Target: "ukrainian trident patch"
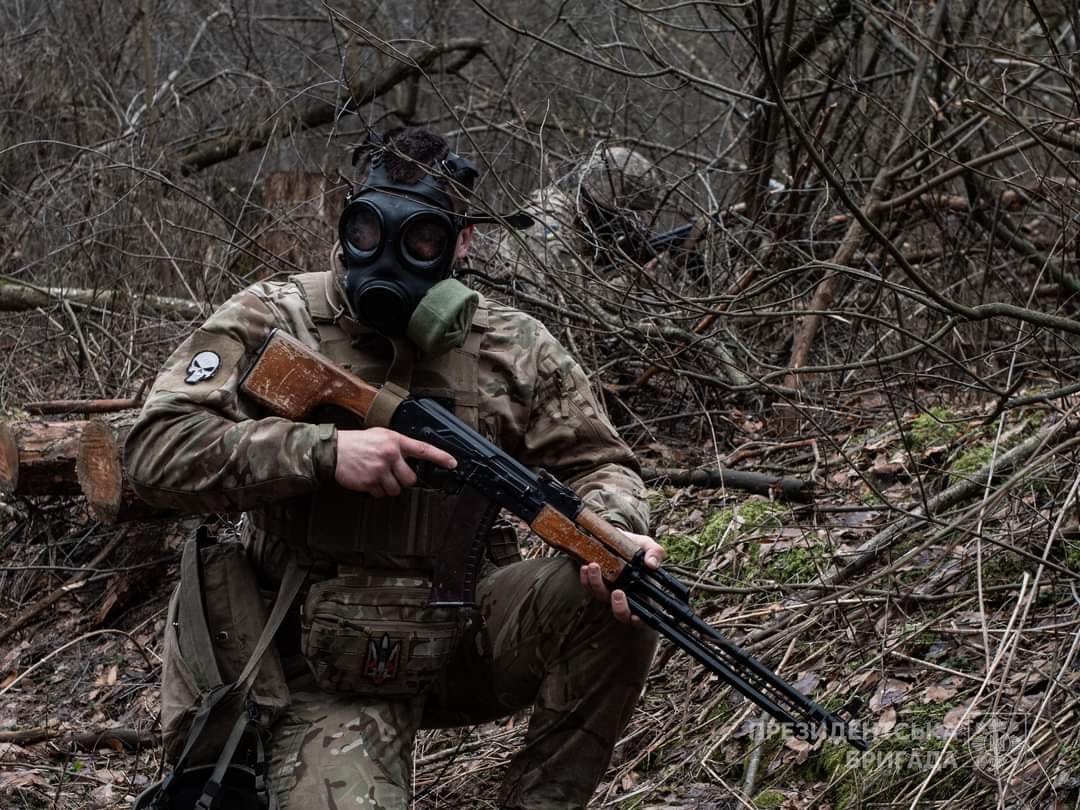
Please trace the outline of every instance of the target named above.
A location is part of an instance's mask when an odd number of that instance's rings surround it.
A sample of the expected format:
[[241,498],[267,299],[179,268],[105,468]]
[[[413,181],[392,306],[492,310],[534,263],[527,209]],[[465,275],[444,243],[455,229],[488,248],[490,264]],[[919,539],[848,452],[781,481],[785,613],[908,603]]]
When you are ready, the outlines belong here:
[[397,677],[401,645],[400,640],[393,640],[385,632],[378,644],[373,638],[368,640],[367,654],[364,667],[365,676],[371,680],[375,685],[380,685],[386,681]]

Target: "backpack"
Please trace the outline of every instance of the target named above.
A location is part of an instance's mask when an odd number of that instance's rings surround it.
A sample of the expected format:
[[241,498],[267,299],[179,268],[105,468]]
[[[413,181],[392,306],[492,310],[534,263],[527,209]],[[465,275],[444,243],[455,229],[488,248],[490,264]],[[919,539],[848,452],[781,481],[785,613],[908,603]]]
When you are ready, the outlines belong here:
[[289,693],[273,638],[307,576],[293,557],[286,566],[272,610],[268,613],[244,547],[237,540],[216,541],[203,526],[184,546],[181,561],[181,579],[171,598],[165,632],[162,684],[162,726],[167,759],[174,763],[171,774],[142,793],[136,801],[135,810],[202,810],[217,806],[247,810],[271,810],[277,805],[267,779],[266,745],[269,727],[289,703]]

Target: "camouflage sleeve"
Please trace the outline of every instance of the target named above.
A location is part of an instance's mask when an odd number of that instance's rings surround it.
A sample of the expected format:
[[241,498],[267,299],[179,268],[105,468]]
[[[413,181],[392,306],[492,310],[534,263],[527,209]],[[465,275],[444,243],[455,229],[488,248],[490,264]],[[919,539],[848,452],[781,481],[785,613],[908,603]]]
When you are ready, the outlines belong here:
[[649,511],[638,462],[600,409],[582,368],[545,328],[539,325],[540,333],[536,348],[536,380],[529,422],[520,453],[520,460],[526,464],[545,468],[570,485],[589,507],[623,529],[639,533],[648,533]]
[[173,353],[161,371],[125,444],[125,461],[129,478],[141,498],[157,506],[200,512],[247,510],[277,499],[310,493],[319,486],[319,481],[333,475],[336,458],[336,432],[331,425],[306,424],[262,416],[253,404],[238,396],[239,379],[269,331],[277,326],[303,338],[302,306],[296,289],[297,306],[281,306],[285,285],[262,284],[247,289],[225,303]]

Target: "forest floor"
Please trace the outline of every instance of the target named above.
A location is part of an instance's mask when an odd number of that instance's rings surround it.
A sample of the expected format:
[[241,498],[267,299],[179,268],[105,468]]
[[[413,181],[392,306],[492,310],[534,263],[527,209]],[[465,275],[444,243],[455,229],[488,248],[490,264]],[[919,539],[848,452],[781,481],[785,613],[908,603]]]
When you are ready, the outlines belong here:
[[[988,462],[1047,433],[1057,416],[1038,406],[998,419],[940,407],[900,416],[868,400],[845,432],[804,442],[773,436],[765,419],[733,408],[713,420],[740,433],[738,454],[720,458],[736,468],[811,479],[817,488],[813,503],[789,503],[727,489],[651,485],[654,531],[668,549],[670,569],[695,587],[691,603],[708,621],[830,709],[862,697],[857,719],[874,741],[864,755],[840,741],[801,742],[762,722],[762,714],[685,656],[662,644],[641,702],[591,806],[628,808],[1076,807],[1080,801],[1080,742],[1077,738],[1080,541],[1067,456],[1042,453],[1040,464],[1019,464],[1011,475],[977,478]],[[79,498],[9,500],[0,520],[0,808],[127,807],[165,768],[157,739],[161,641],[167,601],[177,577],[179,551],[194,521],[99,526]],[[524,734],[526,716],[480,727],[423,733],[417,741],[416,808],[494,807],[499,778]],[[637,445],[645,466],[676,468],[715,466],[718,457],[708,438],[654,434]],[[806,586],[865,551],[869,543],[881,546],[859,569],[811,593]],[[966,496],[952,504],[933,500],[976,477]],[[935,517],[931,522],[911,517],[928,502]],[[526,554],[545,553],[526,537]],[[107,557],[87,567],[111,543]],[[52,601],[22,624],[43,600]]]

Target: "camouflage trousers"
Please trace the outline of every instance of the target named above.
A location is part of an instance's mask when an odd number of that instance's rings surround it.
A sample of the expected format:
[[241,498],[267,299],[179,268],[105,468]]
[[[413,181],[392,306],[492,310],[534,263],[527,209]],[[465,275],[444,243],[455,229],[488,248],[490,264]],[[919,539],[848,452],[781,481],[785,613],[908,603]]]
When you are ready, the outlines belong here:
[[283,810],[336,810],[356,807],[377,810],[397,810],[409,807],[414,737],[418,729],[467,725],[491,721],[530,706],[533,710],[523,747],[512,760],[497,801],[502,808],[585,808],[608,763],[617,740],[639,698],[656,646],[656,634],[642,627],[628,627],[615,622],[608,606],[594,600],[578,582],[577,565],[564,558],[517,562],[483,577],[476,592],[481,620],[470,624],[440,682],[422,699],[386,702],[316,691],[309,675],[290,680],[293,704],[274,728],[271,749],[271,776]]

